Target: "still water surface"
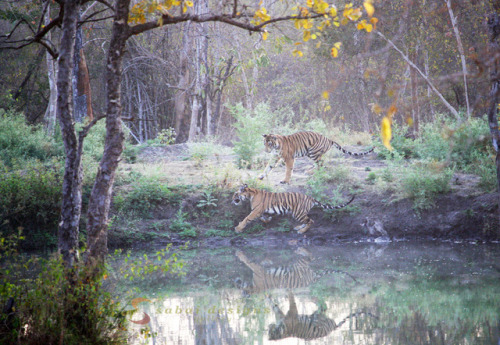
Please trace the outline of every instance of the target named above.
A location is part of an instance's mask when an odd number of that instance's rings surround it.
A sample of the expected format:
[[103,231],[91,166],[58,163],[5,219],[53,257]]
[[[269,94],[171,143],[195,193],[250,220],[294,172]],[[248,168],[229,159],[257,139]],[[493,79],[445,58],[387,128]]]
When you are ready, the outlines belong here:
[[[114,262],[114,278],[108,280],[108,288],[118,295],[125,295],[132,311],[131,301],[135,299],[137,311],[131,316],[130,341],[134,344],[408,344],[500,344],[500,244],[469,244],[425,242],[398,242],[385,244],[363,243],[281,248],[252,247],[184,250],[179,255],[186,263],[183,276],[160,273],[145,275],[138,279],[124,279],[119,269],[130,264],[123,260],[124,255]],[[157,250],[144,251],[131,251],[131,257],[154,257]]]

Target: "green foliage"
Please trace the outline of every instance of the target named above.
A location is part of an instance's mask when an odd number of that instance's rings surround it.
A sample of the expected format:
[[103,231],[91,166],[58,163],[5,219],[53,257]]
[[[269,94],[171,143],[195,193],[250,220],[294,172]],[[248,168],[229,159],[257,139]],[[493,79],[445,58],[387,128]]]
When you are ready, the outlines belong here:
[[72,271],[68,271],[59,256],[48,259],[29,258],[17,252],[17,242],[23,238],[18,235],[0,239],[0,263],[2,273],[0,277],[0,305],[4,305],[11,299],[15,303],[13,312],[9,315],[0,313],[0,344],[56,344],[62,342],[66,344],[120,344],[126,341],[126,314],[121,306],[102,286],[103,276],[92,278],[87,267],[77,264]]
[[217,203],[218,199],[213,196],[213,192],[209,190],[205,190],[207,191],[204,191],[202,197],[196,206],[199,208],[203,208],[206,209],[212,207],[217,207]]
[[195,227],[187,220],[188,213],[183,212],[180,208],[175,217],[172,221],[170,225],[170,230],[177,233],[182,237],[186,237],[195,238],[197,235]]
[[377,176],[374,172],[370,172],[367,177],[366,180],[367,183],[370,184],[374,184],[376,182]]
[[313,174],[307,181],[307,186],[311,192],[311,196],[319,201],[328,199],[328,193],[331,188],[327,186],[332,184],[336,184],[340,186],[349,182],[350,176],[350,171],[348,167],[341,164],[326,167],[322,166],[315,168]]
[[142,217],[150,217],[153,208],[166,200],[175,203],[177,202],[176,195],[165,185],[159,184],[155,179],[140,178],[132,185],[132,189],[128,191],[122,190],[114,197],[114,206],[117,211],[123,214],[130,214],[131,212]]
[[255,156],[262,152],[263,148],[263,142],[262,135],[268,133],[269,124],[269,120],[272,116],[269,107],[266,103],[262,103],[256,106],[254,110],[245,109],[241,103],[234,106],[227,106],[236,121],[234,126],[238,140],[233,142],[234,146],[234,151],[237,155],[237,162],[238,166],[248,168],[253,165]]
[[402,190],[406,197],[411,198],[414,203],[414,209],[419,210],[431,208],[435,203],[434,199],[438,194],[447,193],[450,189],[450,180],[453,174],[453,171],[436,164],[428,164],[424,165],[420,164],[415,164],[413,167],[407,168],[402,178]]
[[31,160],[48,161],[55,157],[62,158],[64,153],[62,144],[56,141],[47,134],[41,126],[30,126],[25,123],[24,116],[10,112],[6,112],[0,108],[0,166],[4,165],[11,168],[15,166],[22,167],[26,162]]
[[11,233],[18,227],[23,227],[29,230],[29,243],[41,243],[45,244],[55,241],[57,224],[59,217],[62,192],[62,164],[56,161],[45,164],[38,162],[32,161],[25,163],[23,170],[15,170],[5,167],[1,168],[0,189],[0,218],[2,222],[0,229],[1,233]]
[[157,138],[160,142],[161,144],[166,145],[171,145],[175,143],[176,137],[176,133],[174,128],[170,127],[169,128],[163,129],[158,133]]
[[[185,262],[179,258],[178,252],[172,252],[172,244],[170,243],[164,248],[149,256],[146,254],[133,258],[131,251],[127,251],[123,262],[118,269],[121,277],[131,280],[136,279],[143,279],[147,276],[154,275],[156,278],[167,273],[171,274],[180,275],[186,274],[183,270]],[[180,249],[187,249],[187,244]],[[114,255],[122,253],[119,250]]]

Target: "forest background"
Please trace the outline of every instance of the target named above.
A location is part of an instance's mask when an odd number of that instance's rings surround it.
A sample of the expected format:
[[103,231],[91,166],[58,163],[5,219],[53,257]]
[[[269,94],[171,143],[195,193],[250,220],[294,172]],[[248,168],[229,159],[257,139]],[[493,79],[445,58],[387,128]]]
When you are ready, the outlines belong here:
[[[377,145],[380,158],[424,158],[449,180],[448,168],[457,168],[482,176],[485,191],[497,190],[498,122],[496,115],[498,104],[498,4],[494,1],[408,1],[341,3],[330,24],[310,30],[309,23],[290,18],[274,23],[268,13],[295,11],[287,2],[254,2],[239,7],[254,13],[253,20],[227,25],[218,17],[211,21],[200,20],[209,8],[239,16],[232,3],[203,1],[174,3],[181,9],[178,16],[155,16],[143,2],[132,2],[130,17],[128,9],[112,6],[105,1],[86,2],[74,12],[75,33],[68,35],[59,5],[72,2],[44,1],[1,1],[1,39],[0,106],[2,110],[2,186],[3,210],[1,228],[11,233],[20,226],[30,228],[29,219],[35,219],[31,228],[39,229],[41,224],[59,228],[58,246],[69,266],[76,262],[76,249],[83,240],[78,230],[82,203],[100,199],[91,190],[106,197],[107,202],[88,206],[87,231],[89,251],[103,230],[107,235],[109,206],[116,165],[105,188],[92,181],[107,180],[102,174],[109,143],[118,143],[111,161],[118,164],[122,149],[119,140],[109,139],[113,134],[122,135],[116,124],[122,121],[128,135],[124,158],[134,160],[139,145],[159,145],[188,142],[215,142],[240,148],[240,167],[252,167],[251,152],[242,147],[250,128],[261,131],[310,129],[326,133],[366,133],[360,143]],[[73,91],[74,104],[62,110],[57,130],[56,113],[59,105],[54,92],[61,71],[55,72],[67,47],[75,47]],[[116,26],[124,24],[123,18],[129,18],[137,31],[123,39],[115,35]],[[110,80],[110,72],[118,58],[122,64],[122,80]],[[58,223],[61,206],[61,174],[65,181],[75,181],[72,193],[62,187],[62,221]],[[153,182],[148,181],[141,192],[150,195]],[[159,198],[169,199],[172,191],[160,190]],[[106,254],[104,240],[97,250],[97,256]],[[116,42],[120,41],[115,59],[110,45]],[[80,166],[81,155],[71,156],[77,149],[86,153]],[[195,16],[190,22],[181,16],[187,11]],[[320,1],[308,1],[304,8],[311,8]],[[117,98],[121,101],[120,109],[113,109]],[[107,128],[98,121],[106,116]],[[265,28],[259,26],[261,22],[271,21]],[[78,146],[88,134],[84,147]],[[205,202],[213,200],[205,193]]]

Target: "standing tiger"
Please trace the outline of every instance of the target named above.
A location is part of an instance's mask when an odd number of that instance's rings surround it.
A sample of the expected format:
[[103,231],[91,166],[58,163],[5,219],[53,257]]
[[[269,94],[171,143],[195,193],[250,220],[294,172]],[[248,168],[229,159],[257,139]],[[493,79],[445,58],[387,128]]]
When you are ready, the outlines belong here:
[[314,160],[316,164],[320,165],[322,156],[333,146],[346,154],[357,156],[365,155],[373,152],[374,148],[364,152],[358,153],[348,151],[343,148],[337,143],[316,132],[304,131],[285,136],[274,134],[264,134],[264,143],[266,152],[274,153],[264,171],[258,178],[263,179],[278,163],[284,160],[286,167],[285,179],[281,183],[289,184],[293,170],[295,158],[306,156]]
[[325,209],[339,209],[345,207],[353,201],[354,196],[346,203],[335,206],[323,204],[309,196],[295,192],[287,192],[279,193],[264,191],[249,187],[246,184],[240,187],[238,191],[234,193],[232,200],[233,204],[237,205],[246,199],[250,199],[251,205],[251,212],[235,229],[236,232],[241,232],[250,221],[260,218],[264,223],[268,223],[272,219],[271,216],[264,216],[274,214],[283,215],[291,213],[293,217],[302,224],[293,228],[300,233],[305,233],[312,225],[315,222],[307,216],[312,207],[319,206]]

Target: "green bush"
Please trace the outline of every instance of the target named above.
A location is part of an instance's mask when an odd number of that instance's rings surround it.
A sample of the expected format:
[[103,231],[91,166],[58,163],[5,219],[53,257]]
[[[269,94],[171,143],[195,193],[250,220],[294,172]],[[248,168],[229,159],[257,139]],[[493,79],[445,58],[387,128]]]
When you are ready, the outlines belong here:
[[26,161],[33,160],[46,161],[56,157],[62,158],[64,153],[62,143],[55,140],[46,134],[45,130],[40,126],[31,126],[25,123],[24,116],[10,112],[6,112],[0,108],[0,159],[7,167],[22,166]]
[[170,225],[170,230],[174,232],[179,233],[181,237],[189,237],[193,238],[197,236],[196,230],[194,226],[186,219],[188,215],[188,214],[179,209],[179,210],[176,215],[176,218],[173,219]]
[[405,196],[413,200],[414,204],[414,209],[419,210],[431,208],[435,203],[434,199],[438,194],[447,193],[450,189],[450,180],[453,174],[453,171],[435,164],[416,164],[407,169],[401,180],[402,186],[402,190]]
[[255,156],[262,152],[264,147],[262,135],[267,133],[269,128],[269,120],[272,116],[269,106],[265,103],[262,103],[256,106],[255,110],[245,109],[241,103],[234,106],[228,106],[229,109],[236,121],[234,125],[238,139],[239,140],[233,142],[234,146],[234,151],[238,157],[237,162],[238,166],[248,168],[253,165]]
[[117,193],[113,200],[115,209],[122,214],[132,214],[143,217],[150,217],[152,209],[153,208],[166,200],[170,202],[176,202],[175,194],[166,186],[159,184],[155,179],[140,178],[132,184],[132,189],[127,191],[123,190]]
[[[123,344],[126,340],[126,318],[127,314],[116,300],[102,288],[102,278],[89,279],[89,270],[81,264],[76,265],[74,275],[66,270],[62,261],[58,256],[48,259],[28,259],[17,252],[17,242],[23,238],[15,234],[14,236],[0,238],[0,269],[5,274],[0,275],[0,305],[4,306],[9,300],[15,303],[11,314],[0,313],[0,344],[7,344],[96,344]],[[72,281],[68,279],[68,275],[73,275]]]
[[54,244],[57,232],[57,225],[59,218],[62,193],[62,181],[63,171],[62,164],[56,161],[45,164],[35,161],[26,164],[23,170],[13,170],[3,166],[0,176],[0,232],[4,234],[11,233],[18,227],[26,228],[28,236],[28,243]]

